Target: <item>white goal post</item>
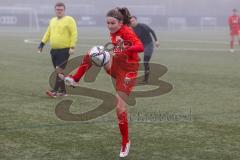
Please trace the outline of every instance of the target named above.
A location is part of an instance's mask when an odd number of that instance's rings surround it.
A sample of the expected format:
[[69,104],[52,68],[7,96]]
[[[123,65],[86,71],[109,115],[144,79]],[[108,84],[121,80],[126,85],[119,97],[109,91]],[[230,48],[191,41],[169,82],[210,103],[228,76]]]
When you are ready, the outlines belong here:
[[1,5],[0,10],[0,31],[4,31],[2,32],[8,31],[15,32],[13,31],[30,32],[34,32],[39,31],[39,27],[38,18],[37,12],[33,9],[32,8],[16,7],[2,7]]

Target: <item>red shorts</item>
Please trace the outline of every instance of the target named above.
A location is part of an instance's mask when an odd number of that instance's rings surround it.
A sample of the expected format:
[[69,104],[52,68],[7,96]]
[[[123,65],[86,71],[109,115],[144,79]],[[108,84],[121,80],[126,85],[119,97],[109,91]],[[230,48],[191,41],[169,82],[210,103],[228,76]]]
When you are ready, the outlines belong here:
[[230,35],[233,36],[240,36],[240,30],[236,29],[234,29],[230,31]]
[[107,70],[107,73],[112,76],[115,80],[115,87],[116,91],[121,91],[129,95],[133,89],[136,83],[137,75],[139,64],[137,63],[122,63],[117,60],[113,58],[112,65],[110,70]]

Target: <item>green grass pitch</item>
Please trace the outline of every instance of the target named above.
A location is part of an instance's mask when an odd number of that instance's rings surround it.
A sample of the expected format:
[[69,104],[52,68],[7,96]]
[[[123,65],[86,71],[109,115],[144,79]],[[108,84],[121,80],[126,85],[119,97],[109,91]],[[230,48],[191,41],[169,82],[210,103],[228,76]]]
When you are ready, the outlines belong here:
[[[161,45],[155,52],[151,62],[161,64],[167,67],[169,71],[159,78],[173,85],[173,89],[168,93],[157,97],[137,98],[136,106],[129,106],[128,110],[131,117],[129,124],[130,136],[132,143],[129,155],[126,159],[133,160],[206,160],[231,160],[240,158],[240,105],[240,62],[240,51],[237,45],[235,53],[229,53],[228,48],[229,39],[227,30],[199,32],[193,31],[170,32],[166,31],[157,32]],[[82,113],[97,107],[101,100],[84,96],[70,96],[63,98],[51,99],[45,96],[45,92],[49,87],[48,79],[53,70],[49,53],[49,46],[45,47],[43,54],[36,54],[37,44],[29,43],[23,43],[25,39],[38,41],[44,33],[28,33],[0,32],[0,134],[0,160],[68,160],[76,159],[87,160],[108,160],[119,159],[120,143],[120,135],[114,110],[103,116],[88,122],[82,122],[64,121],[58,118],[55,113],[55,107],[62,99],[70,99],[74,102],[70,109],[72,113]],[[81,55],[92,46],[108,42],[108,33],[106,29],[94,28],[79,28],[79,40],[76,52],[71,58]],[[80,85],[111,93],[115,93],[110,78],[102,70],[94,83],[80,82]],[[142,86],[135,89],[145,90],[154,88],[154,86]],[[166,115],[183,117],[178,119],[166,117]]]

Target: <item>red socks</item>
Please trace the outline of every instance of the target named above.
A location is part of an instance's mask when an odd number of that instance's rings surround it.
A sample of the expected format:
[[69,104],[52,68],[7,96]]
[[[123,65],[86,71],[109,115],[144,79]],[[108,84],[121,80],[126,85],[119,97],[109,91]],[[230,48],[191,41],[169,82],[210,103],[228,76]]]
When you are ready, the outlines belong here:
[[72,77],[76,83],[77,82],[78,82],[88,69],[92,66],[90,58],[88,54],[86,54],[83,58],[81,65],[78,67],[77,72],[75,72],[75,73]]
[[128,124],[127,113],[125,112],[121,112],[123,113],[118,114],[120,113],[117,113],[118,119],[118,123],[121,135],[122,135],[122,145],[127,145],[125,144],[129,141],[128,136]]

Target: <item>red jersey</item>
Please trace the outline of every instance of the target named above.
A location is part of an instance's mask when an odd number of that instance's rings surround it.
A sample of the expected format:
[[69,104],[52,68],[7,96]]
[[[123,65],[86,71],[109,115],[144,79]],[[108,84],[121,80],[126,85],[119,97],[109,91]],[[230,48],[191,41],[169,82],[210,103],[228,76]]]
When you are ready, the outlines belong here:
[[[123,25],[116,33],[112,33],[110,34],[112,42],[116,46],[113,51],[115,54],[116,52],[116,58],[121,58],[119,59],[123,60],[121,59],[124,55],[127,59],[128,57],[128,62],[137,63],[140,59],[138,54],[144,50],[143,45],[139,39],[133,31],[132,28],[129,27],[125,25]],[[127,41],[131,43],[131,45],[127,48],[124,50],[119,49],[119,43],[121,43],[121,41]]]
[[228,20],[229,26],[231,31],[232,30],[239,31],[240,29],[240,16],[236,15],[233,15],[229,17]]
[[[136,79],[139,63],[138,63],[140,59],[138,54],[144,51],[144,49],[143,45],[131,28],[125,25],[123,25],[116,33],[112,33],[110,34],[112,42],[114,45],[113,51],[115,54],[112,58],[112,63],[111,68],[106,72],[109,74],[114,78],[116,79],[116,90],[120,90],[128,94],[130,93],[135,83],[135,80],[132,80],[132,82],[127,84],[124,84],[125,79]],[[85,73],[92,65],[92,63],[88,54],[87,53],[84,57],[82,62],[80,66],[77,71],[72,77],[77,83]],[[125,41],[126,42],[130,42],[130,45],[124,49],[119,46],[120,43]]]

